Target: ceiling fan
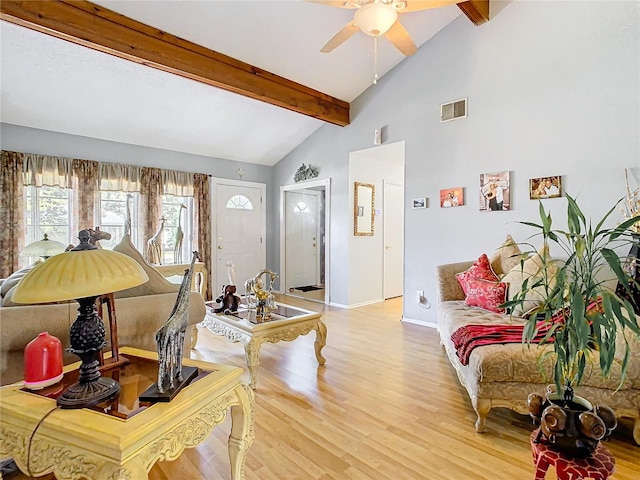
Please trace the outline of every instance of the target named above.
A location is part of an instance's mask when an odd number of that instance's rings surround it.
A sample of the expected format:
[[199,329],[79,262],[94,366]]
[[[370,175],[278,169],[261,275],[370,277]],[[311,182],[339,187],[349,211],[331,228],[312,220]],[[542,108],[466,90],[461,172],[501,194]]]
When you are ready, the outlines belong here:
[[464,0],[344,0],[340,1],[324,0],[312,0],[313,2],[335,7],[349,9],[355,9],[354,19],[341,29],[319,50],[324,53],[330,52],[343,43],[359,31],[376,38],[383,35],[402,53],[406,56],[413,55],[417,50],[415,43],[406,29],[399,20],[398,14],[442,7],[462,2]]

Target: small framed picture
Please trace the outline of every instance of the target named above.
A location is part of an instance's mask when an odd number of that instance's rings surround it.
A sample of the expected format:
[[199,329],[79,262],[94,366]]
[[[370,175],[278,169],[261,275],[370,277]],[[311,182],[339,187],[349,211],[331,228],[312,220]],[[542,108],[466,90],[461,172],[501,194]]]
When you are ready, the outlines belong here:
[[413,209],[419,209],[426,208],[426,198],[424,197],[422,198],[414,198],[413,201]]
[[444,208],[455,207],[464,205],[464,193],[462,187],[456,187],[440,190],[440,205]]
[[502,172],[486,173],[480,175],[480,202],[479,207],[480,211],[502,211],[511,210],[510,171],[502,171]]
[[561,197],[562,193],[562,185],[561,176],[554,176],[535,178],[529,179],[530,199],[553,198]]

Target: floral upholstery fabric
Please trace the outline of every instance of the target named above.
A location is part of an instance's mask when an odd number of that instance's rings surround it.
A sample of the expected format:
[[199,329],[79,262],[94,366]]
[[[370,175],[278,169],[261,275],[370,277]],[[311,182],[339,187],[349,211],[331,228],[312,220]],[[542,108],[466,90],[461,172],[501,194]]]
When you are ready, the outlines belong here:
[[503,282],[496,282],[480,279],[468,279],[466,283],[466,292],[465,305],[470,306],[476,306],[497,313],[504,313],[505,309],[499,307],[506,301],[507,284]]

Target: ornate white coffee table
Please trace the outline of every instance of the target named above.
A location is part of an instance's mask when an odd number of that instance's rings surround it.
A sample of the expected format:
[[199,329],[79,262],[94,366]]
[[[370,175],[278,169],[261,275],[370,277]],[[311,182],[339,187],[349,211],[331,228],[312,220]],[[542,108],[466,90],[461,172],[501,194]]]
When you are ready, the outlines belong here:
[[326,338],[327,330],[320,313],[310,311],[276,302],[277,310],[272,312],[270,320],[256,324],[255,311],[240,307],[238,312],[232,314],[214,313],[213,307],[207,304],[207,314],[201,324],[215,334],[223,336],[233,342],[240,342],[244,344],[246,360],[250,375],[249,387],[256,389],[256,380],[259,363],[259,350],[263,342],[276,343],[283,340],[291,341],[302,335],[306,335],[312,330],[316,330],[315,353],[319,365],[325,364],[325,359],[320,352],[326,344]]

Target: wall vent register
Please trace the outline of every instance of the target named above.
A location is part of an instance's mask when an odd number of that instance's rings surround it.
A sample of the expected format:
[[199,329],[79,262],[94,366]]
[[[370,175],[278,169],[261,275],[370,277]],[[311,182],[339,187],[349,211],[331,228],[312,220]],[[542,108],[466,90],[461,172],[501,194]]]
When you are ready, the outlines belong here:
[[467,117],[467,99],[465,98],[456,101],[440,105],[440,117],[441,123]]

